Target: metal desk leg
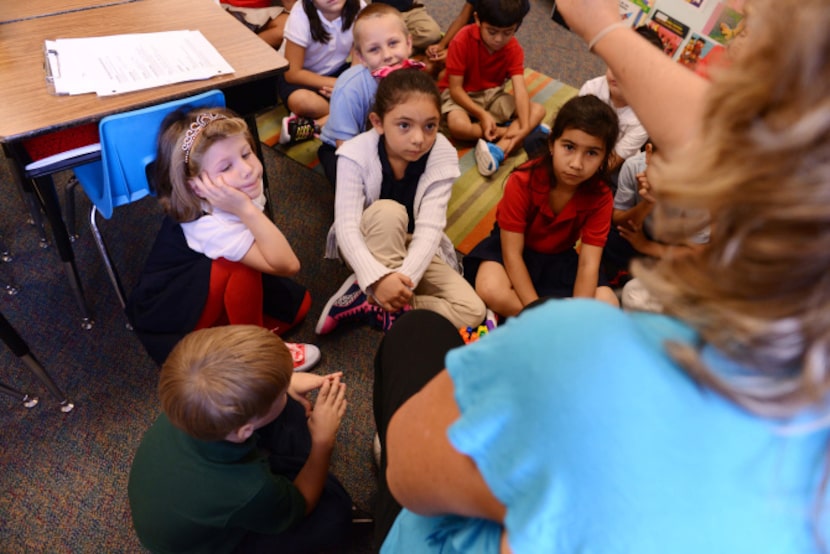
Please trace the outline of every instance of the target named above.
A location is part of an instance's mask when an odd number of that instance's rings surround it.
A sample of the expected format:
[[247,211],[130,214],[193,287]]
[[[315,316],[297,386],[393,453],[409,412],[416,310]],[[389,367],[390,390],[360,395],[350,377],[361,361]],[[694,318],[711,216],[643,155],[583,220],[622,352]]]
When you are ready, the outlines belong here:
[[38,397],[29,395],[6,385],[0,383],[0,392],[12,396],[22,403],[27,408],[31,408],[37,405],[39,401]]
[[64,394],[39,362],[35,359],[26,343],[4,316],[0,312],[0,337],[13,353],[23,361],[29,368],[41,381],[49,391],[60,403],[60,409],[64,412],[69,412],[74,408],[74,404],[70,402]]
[[91,316],[84,294],[73,251],[69,237],[61,212],[58,197],[51,176],[34,178],[34,188],[39,200],[45,211],[52,230],[56,246],[73,292],[82,314],[82,327],[87,330],[92,328],[94,322]]

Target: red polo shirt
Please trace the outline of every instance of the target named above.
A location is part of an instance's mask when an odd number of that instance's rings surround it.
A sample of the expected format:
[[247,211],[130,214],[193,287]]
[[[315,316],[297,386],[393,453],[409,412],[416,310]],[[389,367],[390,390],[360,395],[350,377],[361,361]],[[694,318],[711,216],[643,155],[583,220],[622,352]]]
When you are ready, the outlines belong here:
[[500,228],[511,232],[522,233],[525,237],[525,247],[540,253],[558,253],[574,247],[580,237],[584,244],[604,247],[610,228],[613,209],[613,195],[605,183],[599,180],[581,185],[559,214],[554,214],[550,206],[548,197],[552,180],[552,168],[542,166],[546,163],[543,159],[528,162],[512,173],[506,183],[503,196],[498,205],[496,218]]
[[468,92],[475,92],[503,85],[505,81],[515,75],[521,75],[524,71],[524,51],[514,35],[503,48],[491,54],[481,40],[480,30],[477,24],[471,24],[462,28],[450,42],[446,60],[446,71],[439,83],[439,89],[443,90],[449,87],[449,75],[463,75],[463,89]]

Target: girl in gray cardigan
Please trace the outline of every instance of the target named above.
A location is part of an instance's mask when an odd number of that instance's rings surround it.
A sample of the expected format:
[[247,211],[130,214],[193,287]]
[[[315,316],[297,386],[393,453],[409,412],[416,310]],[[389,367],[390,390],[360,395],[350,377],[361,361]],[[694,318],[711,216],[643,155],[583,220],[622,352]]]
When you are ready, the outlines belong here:
[[440,95],[429,75],[414,69],[400,69],[381,80],[370,120],[372,129],[344,143],[338,150],[335,220],[328,236],[326,258],[342,257],[354,272],[331,298],[323,310],[315,331],[320,334],[330,333],[342,322],[367,323],[386,331],[400,314],[412,308],[430,309],[442,315],[458,327],[477,326],[485,317],[485,305],[461,275],[453,246],[444,232],[447,206],[455,179],[460,175],[456,151],[446,138],[438,133],[440,117]]

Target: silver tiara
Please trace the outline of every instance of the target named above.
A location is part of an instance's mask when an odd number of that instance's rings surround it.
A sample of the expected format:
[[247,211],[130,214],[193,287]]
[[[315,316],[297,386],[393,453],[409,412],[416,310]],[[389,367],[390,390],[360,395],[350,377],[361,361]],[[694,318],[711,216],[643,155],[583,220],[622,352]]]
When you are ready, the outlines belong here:
[[227,117],[221,114],[207,112],[198,115],[193,123],[190,124],[189,128],[186,132],[182,145],[182,149],[184,152],[184,163],[188,165],[191,150],[194,143],[201,132],[210,122],[221,119],[228,119]]

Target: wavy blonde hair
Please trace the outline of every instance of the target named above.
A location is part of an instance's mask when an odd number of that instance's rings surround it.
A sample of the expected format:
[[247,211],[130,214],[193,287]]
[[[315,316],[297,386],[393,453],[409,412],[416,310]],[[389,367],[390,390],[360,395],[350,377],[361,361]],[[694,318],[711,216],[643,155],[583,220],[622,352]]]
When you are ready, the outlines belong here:
[[[695,347],[669,343],[669,352],[695,379],[758,415],[784,419],[810,406],[820,409],[813,428],[830,426],[830,228],[830,32],[830,12],[826,0],[750,0],[746,44],[728,69],[716,74],[708,97],[698,145],[682,159],[656,163],[656,194],[664,206],[708,210],[712,223],[711,242],[699,255],[658,261],[652,268],[640,263],[633,269],[668,312],[697,328],[703,342],[713,345],[737,362],[755,369],[752,376],[721,378],[707,369]],[[818,514],[830,472],[830,460],[817,496]],[[672,222],[659,225],[674,241]],[[827,548],[817,528],[819,547]]]
[[[186,112],[177,111],[169,115],[162,124],[158,141],[155,174],[155,184],[159,200],[166,213],[175,220],[181,223],[195,220],[201,216],[203,211],[203,201],[193,192],[188,183],[189,179],[199,174],[205,152],[216,142],[235,135],[242,135],[256,153],[256,145],[245,121],[234,112],[225,108],[201,108]],[[205,113],[221,115],[225,117],[211,121],[206,125],[193,142],[187,163],[182,146],[187,131],[198,116]]]

